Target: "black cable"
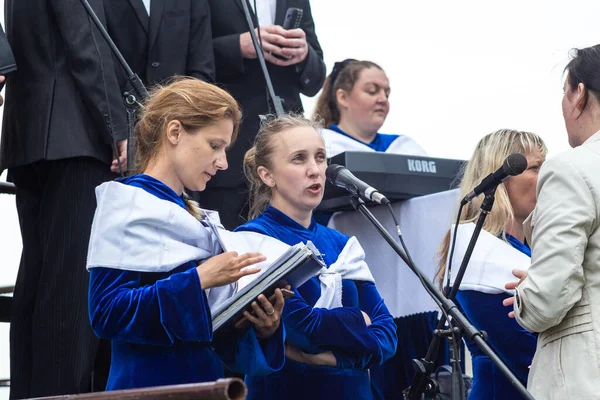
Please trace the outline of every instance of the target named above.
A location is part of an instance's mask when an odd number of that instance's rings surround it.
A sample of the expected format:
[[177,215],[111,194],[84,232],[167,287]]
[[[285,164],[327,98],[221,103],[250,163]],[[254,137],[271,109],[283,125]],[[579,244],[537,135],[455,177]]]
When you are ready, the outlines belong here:
[[[437,305],[443,316],[447,324],[447,328],[452,334],[452,339],[450,344],[452,347],[452,352],[456,365],[453,364],[453,368],[457,367],[461,374],[461,380],[462,378],[462,370],[460,366],[460,334],[458,333],[460,328],[455,328],[452,320],[449,316],[441,303],[427,286],[424,282],[424,278],[417,274],[417,276],[421,282],[421,284]],[[408,249],[403,239],[399,223],[396,217],[391,204],[388,201],[387,205],[397,230],[397,235],[400,241],[400,243],[406,255],[409,262],[413,265],[415,265],[408,251]],[[464,396],[461,392],[461,398]]]
[[[387,206],[396,227],[398,237],[403,250],[406,255],[409,262],[413,265],[415,265],[408,251],[408,249],[403,239],[401,232],[400,226],[396,217],[393,209],[391,203],[387,202]],[[420,280],[424,288],[435,302],[447,321],[450,329],[452,329],[452,326],[449,317],[441,303],[437,300],[435,296],[429,289],[421,276],[417,274],[418,279]]]
[[[119,63],[125,72],[133,88],[133,93],[128,93],[125,100],[129,105],[138,104],[138,106],[142,106],[140,102],[148,97],[148,92],[140,79],[132,70],[108,33],[100,20],[87,0],[80,0],[89,17],[96,27],[104,39]],[[119,157],[120,156],[116,140],[112,136],[112,142],[113,150],[115,153],[118,166],[121,176],[124,176],[124,170]],[[129,137],[128,146],[134,145],[135,137]],[[134,95],[134,92],[137,96],[137,99]]]
[[249,0],[242,0],[241,3],[245,14],[250,35],[255,49],[259,64],[264,75],[268,96],[273,103],[276,116],[280,116],[285,114],[283,107],[282,99],[276,95],[273,86],[264,57],[262,47],[257,37],[254,27],[254,23],[250,11],[250,5]]
[[[451,276],[451,271],[452,263],[456,241],[458,227],[460,223],[461,216],[464,205],[465,204],[461,203],[459,209],[454,229],[454,233],[450,247],[449,257],[447,270],[448,274],[446,288],[442,288],[447,298],[449,293],[450,292],[446,293],[446,290],[450,290]],[[442,281],[443,283],[443,277],[441,277]]]
[[[260,50],[264,53],[264,49],[260,27],[261,27],[257,10],[257,0],[254,0],[254,13],[256,17],[256,27]],[[267,101],[267,114],[272,114],[271,102]],[[265,87],[265,94],[268,99],[269,96],[268,87]]]
[[258,12],[257,7],[257,0],[254,0],[254,13],[256,17],[256,28],[260,45],[261,49],[262,50],[263,50],[263,46],[261,34],[260,29],[260,24]]

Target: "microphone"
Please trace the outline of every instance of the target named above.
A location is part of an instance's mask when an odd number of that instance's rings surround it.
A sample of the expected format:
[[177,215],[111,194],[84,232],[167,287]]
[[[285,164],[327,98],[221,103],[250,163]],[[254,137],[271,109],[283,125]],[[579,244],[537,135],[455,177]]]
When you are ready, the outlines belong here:
[[329,182],[336,186],[344,189],[351,193],[364,199],[370,201],[385,205],[389,203],[388,199],[378,191],[364,182],[355,177],[348,169],[343,166],[335,164],[332,164],[327,167],[326,176]]
[[484,193],[496,187],[509,177],[518,175],[524,172],[527,167],[527,159],[522,153],[512,153],[507,157],[502,165],[499,169],[485,177],[480,184],[473,189],[473,191],[466,195],[461,202],[462,206],[467,203],[482,193]]

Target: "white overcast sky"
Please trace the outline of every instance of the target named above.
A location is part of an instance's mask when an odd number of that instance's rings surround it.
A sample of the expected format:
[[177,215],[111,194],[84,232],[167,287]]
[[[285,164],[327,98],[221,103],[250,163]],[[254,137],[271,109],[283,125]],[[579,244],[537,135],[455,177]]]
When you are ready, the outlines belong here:
[[[508,128],[533,131],[541,135],[548,145],[550,157],[569,148],[561,115],[562,71],[568,59],[569,48],[590,46],[600,42],[597,19],[600,14],[600,2],[592,0],[508,0],[500,1],[478,0],[445,1],[441,0],[419,1],[391,0],[311,0],[312,8],[318,36],[323,49],[328,72],[336,61],[351,58],[371,60],[381,65],[389,76],[392,88],[391,111],[381,132],[406,134],[413,137],[434,157],[468,159],[479,137],[497,129]],[[15,283],[21,245],[13,196],[0,196],[0,286]],[[8,377],[8,326],[3,323],[0,327],[0,378]],[[305,98],[304,103],[309,114],[313,110],[316,98]],[[7,391],[0,390],[0,399],[8,397]],[[4,1],[0,0],[0,9],[4,9]]]

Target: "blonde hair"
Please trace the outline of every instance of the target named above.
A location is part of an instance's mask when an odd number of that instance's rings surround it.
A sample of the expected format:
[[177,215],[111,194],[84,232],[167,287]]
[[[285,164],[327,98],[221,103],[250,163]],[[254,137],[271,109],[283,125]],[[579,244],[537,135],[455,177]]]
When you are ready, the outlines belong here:
[[322,120],[323,126],[328,127],[334,124],[340,124],[340,112],[338,106],[336,93],[339,88],[348,93],[352,91],[363,70],[371,68],[376,68],[383,71],[381,67],[375,63],[370,61],[348,60],[340,63],[337,63],[332,72],[326,79],[323,86],[321,94],[318,99],[314,114],[318,115]]
[[[195,78],[185,77],[173,78],[166,86],[156,86],[145,102],[134,132],[136,148],[135,157],[135,168],[137,173],[143,172],[159,154],[164,143],[168,122],[178,120],[189,133],[211,126],[220,121],[228,119],[233,122],[232,144],[236,139],[242,116],[239,106],[235,99],[223,89]],[[192,199],[184,192],[184,200],[188,211],[197,218],[202,218],[198,203]]]
[[268,169],[272,168],[271,160],[271,156],[275,148],[274,138],[280,133],[291,128],[302,127],[306,127],[314,129],[319,133],[322,128],[321,123],[317,120],[310,120],[298,114],[286,114],[278,117],[270,116],[262,123],[259,131],[255,139],[254,146],[245,153],[244,162],[244,173],[249,183],[250,197],[250,202],[249,219],[254,219],[264,211],[270,202],[272,197],[271,188],[263,182],[258,173],[258,167],[263,166]]
[[[506,157],[515,151],[525,155],[539,150],[545,158],[547,151],[546,146],[541,138],[533,133],[507,129],[502,129],[487,135],[480,140],[470,160],[464,168],[460,190],[460,200],[474,189],[481,181],[485,177],[499,168],[503,163]],[[505,186],[501,184],[496,189],[494,205],[487,217],[482,228],[495,236],[501,236],[506,241],[506,231],[508,224],[514,219],[514,212]],[[439,252],[439,266],[435,277],[442,288],[450,244],[450,229],[446,234]],[[462,211],[460,218],[460,223],[467,223],[475,221],[481,213],[480,207],[484,196],[479,196],[465,206]]]

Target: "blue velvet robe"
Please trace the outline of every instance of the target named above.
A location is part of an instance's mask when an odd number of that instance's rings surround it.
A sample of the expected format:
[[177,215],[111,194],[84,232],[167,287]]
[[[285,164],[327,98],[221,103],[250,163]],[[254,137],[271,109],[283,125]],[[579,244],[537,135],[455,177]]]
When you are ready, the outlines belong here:
[[[507,298],[512,296],[508,294],[489,294],[471,290],[458,290],[456,299],[459,306],[467,317],[476,328],[486,331],[488,335],[487,342],[522,383],[526,386],[529,369],[535,352],[537,341],[537,335],[526,331],[517,324],[516,320],[508,317],[509,308],[503,306],[502,301]],[[517,400],[523,398],[490,359],[479,348],[473,341],[465,340],[472,356],[473,376],[473,386],[469,396],[469,400]],[[512,236],[507,235],[507,240],[514,248],[531,257],[531,251],[527,245],[522,243]]]
[[[249,399],[372,399],[367,368],[380,364],[394,355],[397,345],[396,326],[384,302],[373,283],[359,281],[343,280],[342,307],[334,309],[313,308],[321,293],[319,278],[312,278],[298,289],[295,296],[287,301],[283,311],[283,318],[288,342],[309,354],[332,350],[337,359],[337,368],[302,364],[288,359],[283,369],[266,377],[246,377],[249,390]],[[329,266],[335,262],[350,237],[317,223],[313,220],[309,228],[305,228],[275,208],[270,206],[257,218],[241,226],[237,230],[253,231],[274,237],[290,245],[311,240],[323,255],[324,263]],[[367,329],[361,310],[370,316],[373,324]]]
[[[193,261],[165,273],[149,273],[102,268],[91,268],[90,273],[89,298],[89,314],[92,327],[97,336],[112,341],[112,358],[107,390],[134,388],[213,381],[224,376],[222,361],[232,370],[252,375],[263,375],[279,370],[285,361],[284,335],[285,331],[282,326],[269,340],[258,340],[252,327],[234,337],[223,337],[213,338],[211,312]],[[161,182],[145,174],[119,180],[124,184],[138,187],[164,200],[173,202],[185,208],[183,198]]]
[[[370,143],[366,143],[360,142],[378,152],[385,152],[388,148],[400,135],[387,134],[377,133],[374,139]],[[349,135],[341,129],[335,124],[333,124],[328,128],[339,133],[345,136],[354,140],[358,141],[357,139]]]

